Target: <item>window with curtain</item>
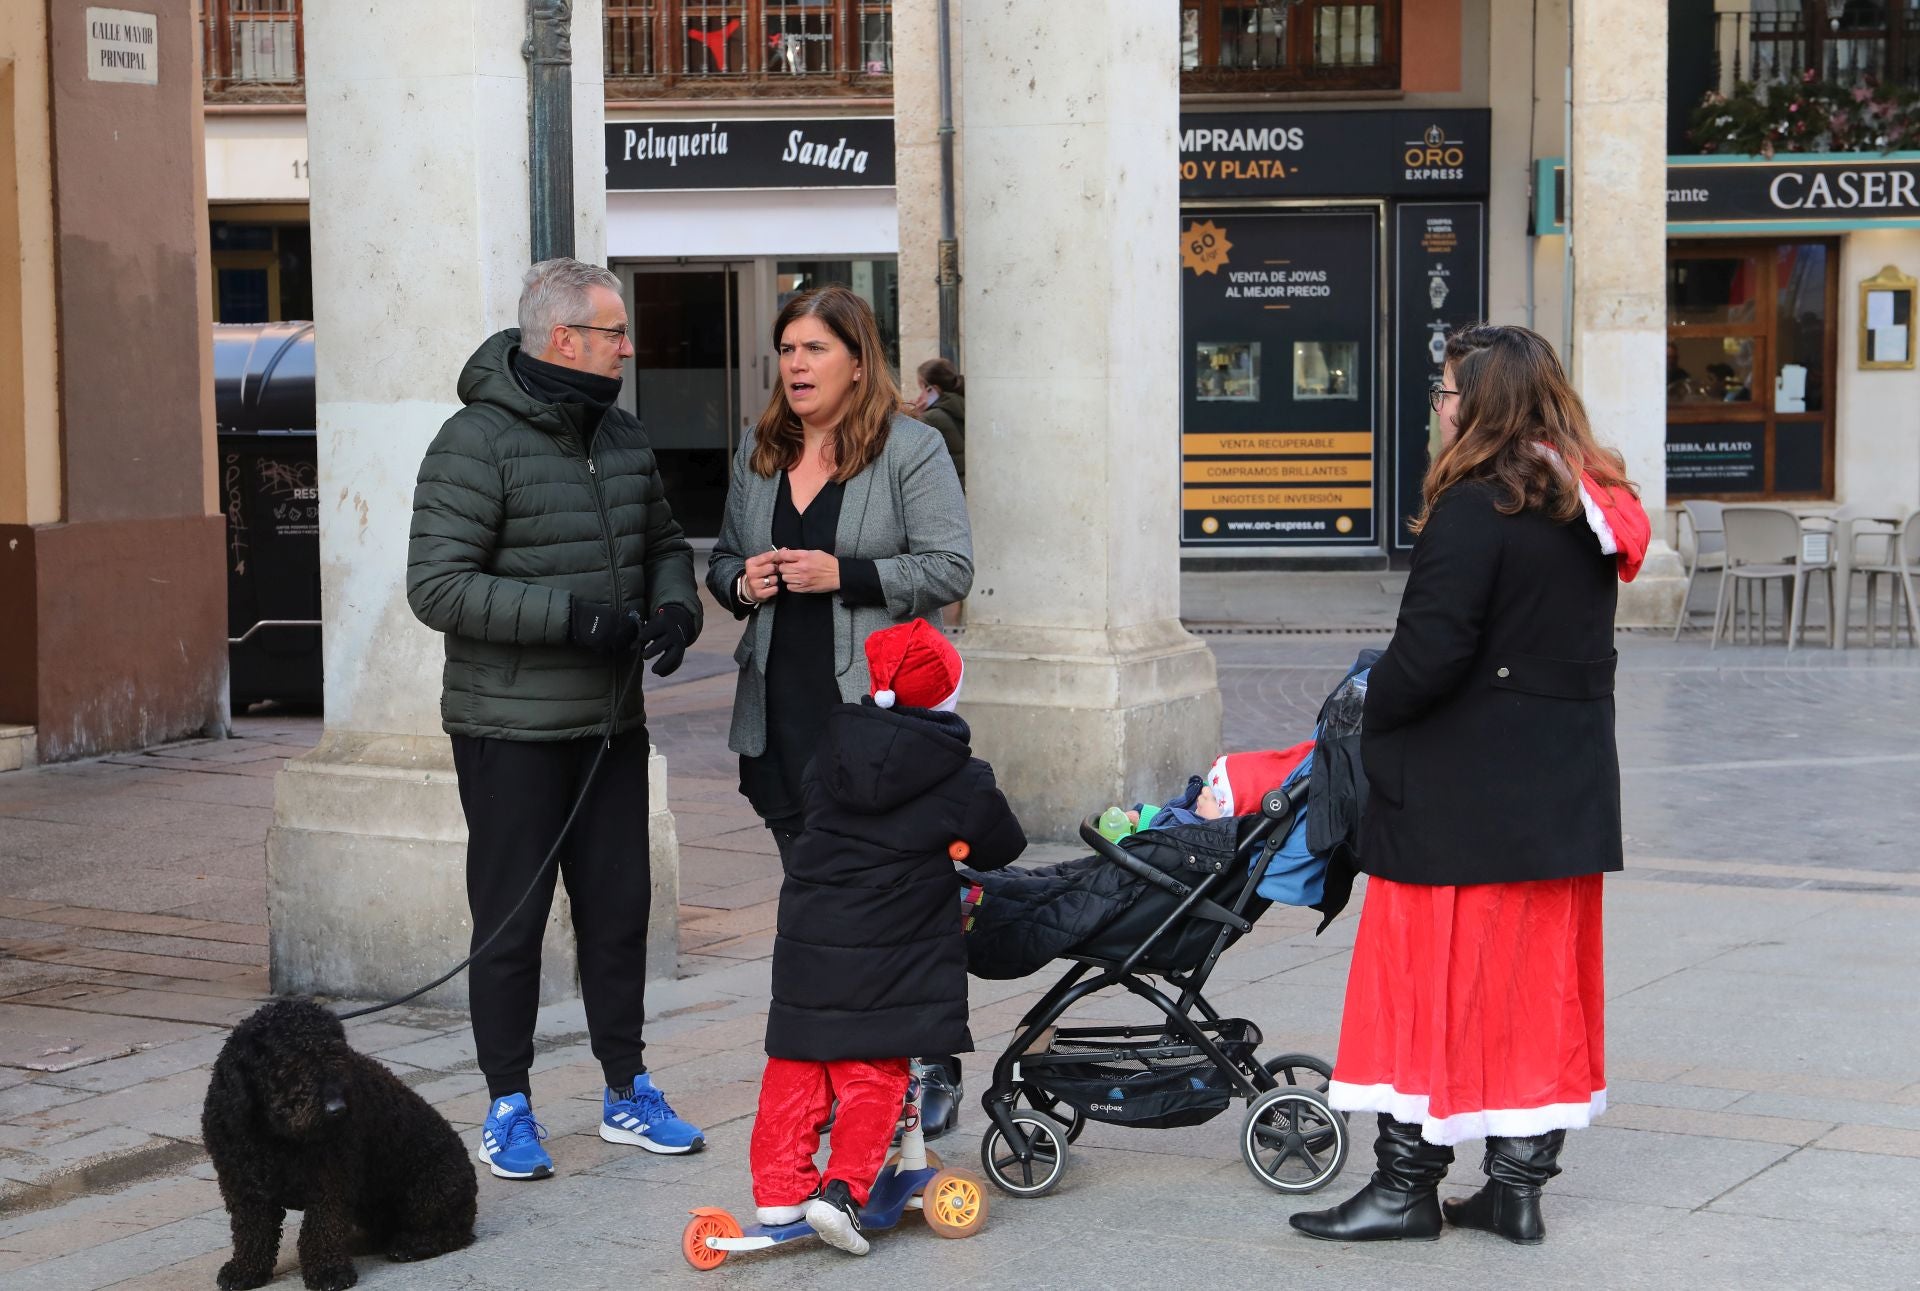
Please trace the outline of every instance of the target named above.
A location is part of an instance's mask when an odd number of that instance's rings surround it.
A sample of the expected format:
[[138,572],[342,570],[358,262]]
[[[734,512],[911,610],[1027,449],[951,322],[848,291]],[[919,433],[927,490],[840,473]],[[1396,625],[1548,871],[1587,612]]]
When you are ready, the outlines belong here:
[[890,93],[893,55],[892,0],[606,0],[603,10],[607,96],[611,99],[641,99],[650,97],[807,96]]
[[1400,82],[1400,0],[1345,3],[1324,0],[1183,0],[1180,14],[1182,90],[1191,93],[1249,91],[1398,89]]

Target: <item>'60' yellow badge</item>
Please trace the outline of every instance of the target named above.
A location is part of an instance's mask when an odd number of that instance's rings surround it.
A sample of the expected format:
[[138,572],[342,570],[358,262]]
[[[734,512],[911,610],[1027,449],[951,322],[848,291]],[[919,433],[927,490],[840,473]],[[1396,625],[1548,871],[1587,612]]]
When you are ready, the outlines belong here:
[[1228,241],[1225,230],[1208,220],[1193,222],[1182,235],[1182,264],[1197,274],[1216,273],[1219,268],[1227,263],[1232,244]]

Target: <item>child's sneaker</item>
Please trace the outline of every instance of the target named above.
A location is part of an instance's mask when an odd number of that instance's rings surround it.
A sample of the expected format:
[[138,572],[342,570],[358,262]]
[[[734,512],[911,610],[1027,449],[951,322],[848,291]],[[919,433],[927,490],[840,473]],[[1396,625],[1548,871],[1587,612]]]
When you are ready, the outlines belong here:
[[700,1130],[677,1115],[646,1073],[641,1073],[627,1091],[605,1090],[600,1135],[604,1141],[638,1146],[658,1154],[688,1154],[704,1149],[704,1136]]
[[852,1199],[848,1185],[842,1180],[833,1180],[826,1185],[823,1195],[809,1203],[805,1211],[805,1221],[826,1243],[854,1255],[863,1256],[869,1252],[869,1244],[862,1233],[858,1206]]
[[482,1128],[479,1160],[488,1165],[495,1176],[508,1179],[531,1180],[551,1177],[554,1172],[552,1158],[540,1144],[548,1133],[535,1119],[525,1094],[515,1093],[494,1101]]
[[813,1198],[809,1198],[806,1202],[788,1206],[757,1206],[756,1211],[756,1218],[761,1225],[771,1228],[788,1226],[799,1222],[805,1218],[808,1207]]

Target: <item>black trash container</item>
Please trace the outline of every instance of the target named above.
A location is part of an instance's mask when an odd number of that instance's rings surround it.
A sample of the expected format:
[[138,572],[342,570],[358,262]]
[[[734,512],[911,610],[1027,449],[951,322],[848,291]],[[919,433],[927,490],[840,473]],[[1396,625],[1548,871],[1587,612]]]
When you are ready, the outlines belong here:
[[313,326],[305,321],[215,326],[214,354],[220,499],[225,516],[231,699],[235,713],[260,700],[315,706],[323,699]]

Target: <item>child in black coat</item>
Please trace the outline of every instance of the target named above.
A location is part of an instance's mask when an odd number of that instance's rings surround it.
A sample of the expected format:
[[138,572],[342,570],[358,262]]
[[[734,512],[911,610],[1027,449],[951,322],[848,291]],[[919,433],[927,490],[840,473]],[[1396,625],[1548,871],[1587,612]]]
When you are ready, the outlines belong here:
[[[960,858],[976,869],[994,869],[1016,860],[1027,842],[987,763],[971,756],[969,728],[954,712],[963,668],[958,654],[940,631],[919,619],[871,634],[866,643],[873,695],[832,709],[801,785],[806,827],[791,850],[780,898],[766,1048],[769,1055],[750,1149],[755,1198],[763,1224],[810,1223],[828,1243],[858,1255],[868,1251],[857,1216],[884,1161],[908,1085],[908,1054],[955,1054],[973,1049],[967,1025],[967,964],[954,866]],[[813,1162],[821,1124],[838,1098],[824,1188]]]

